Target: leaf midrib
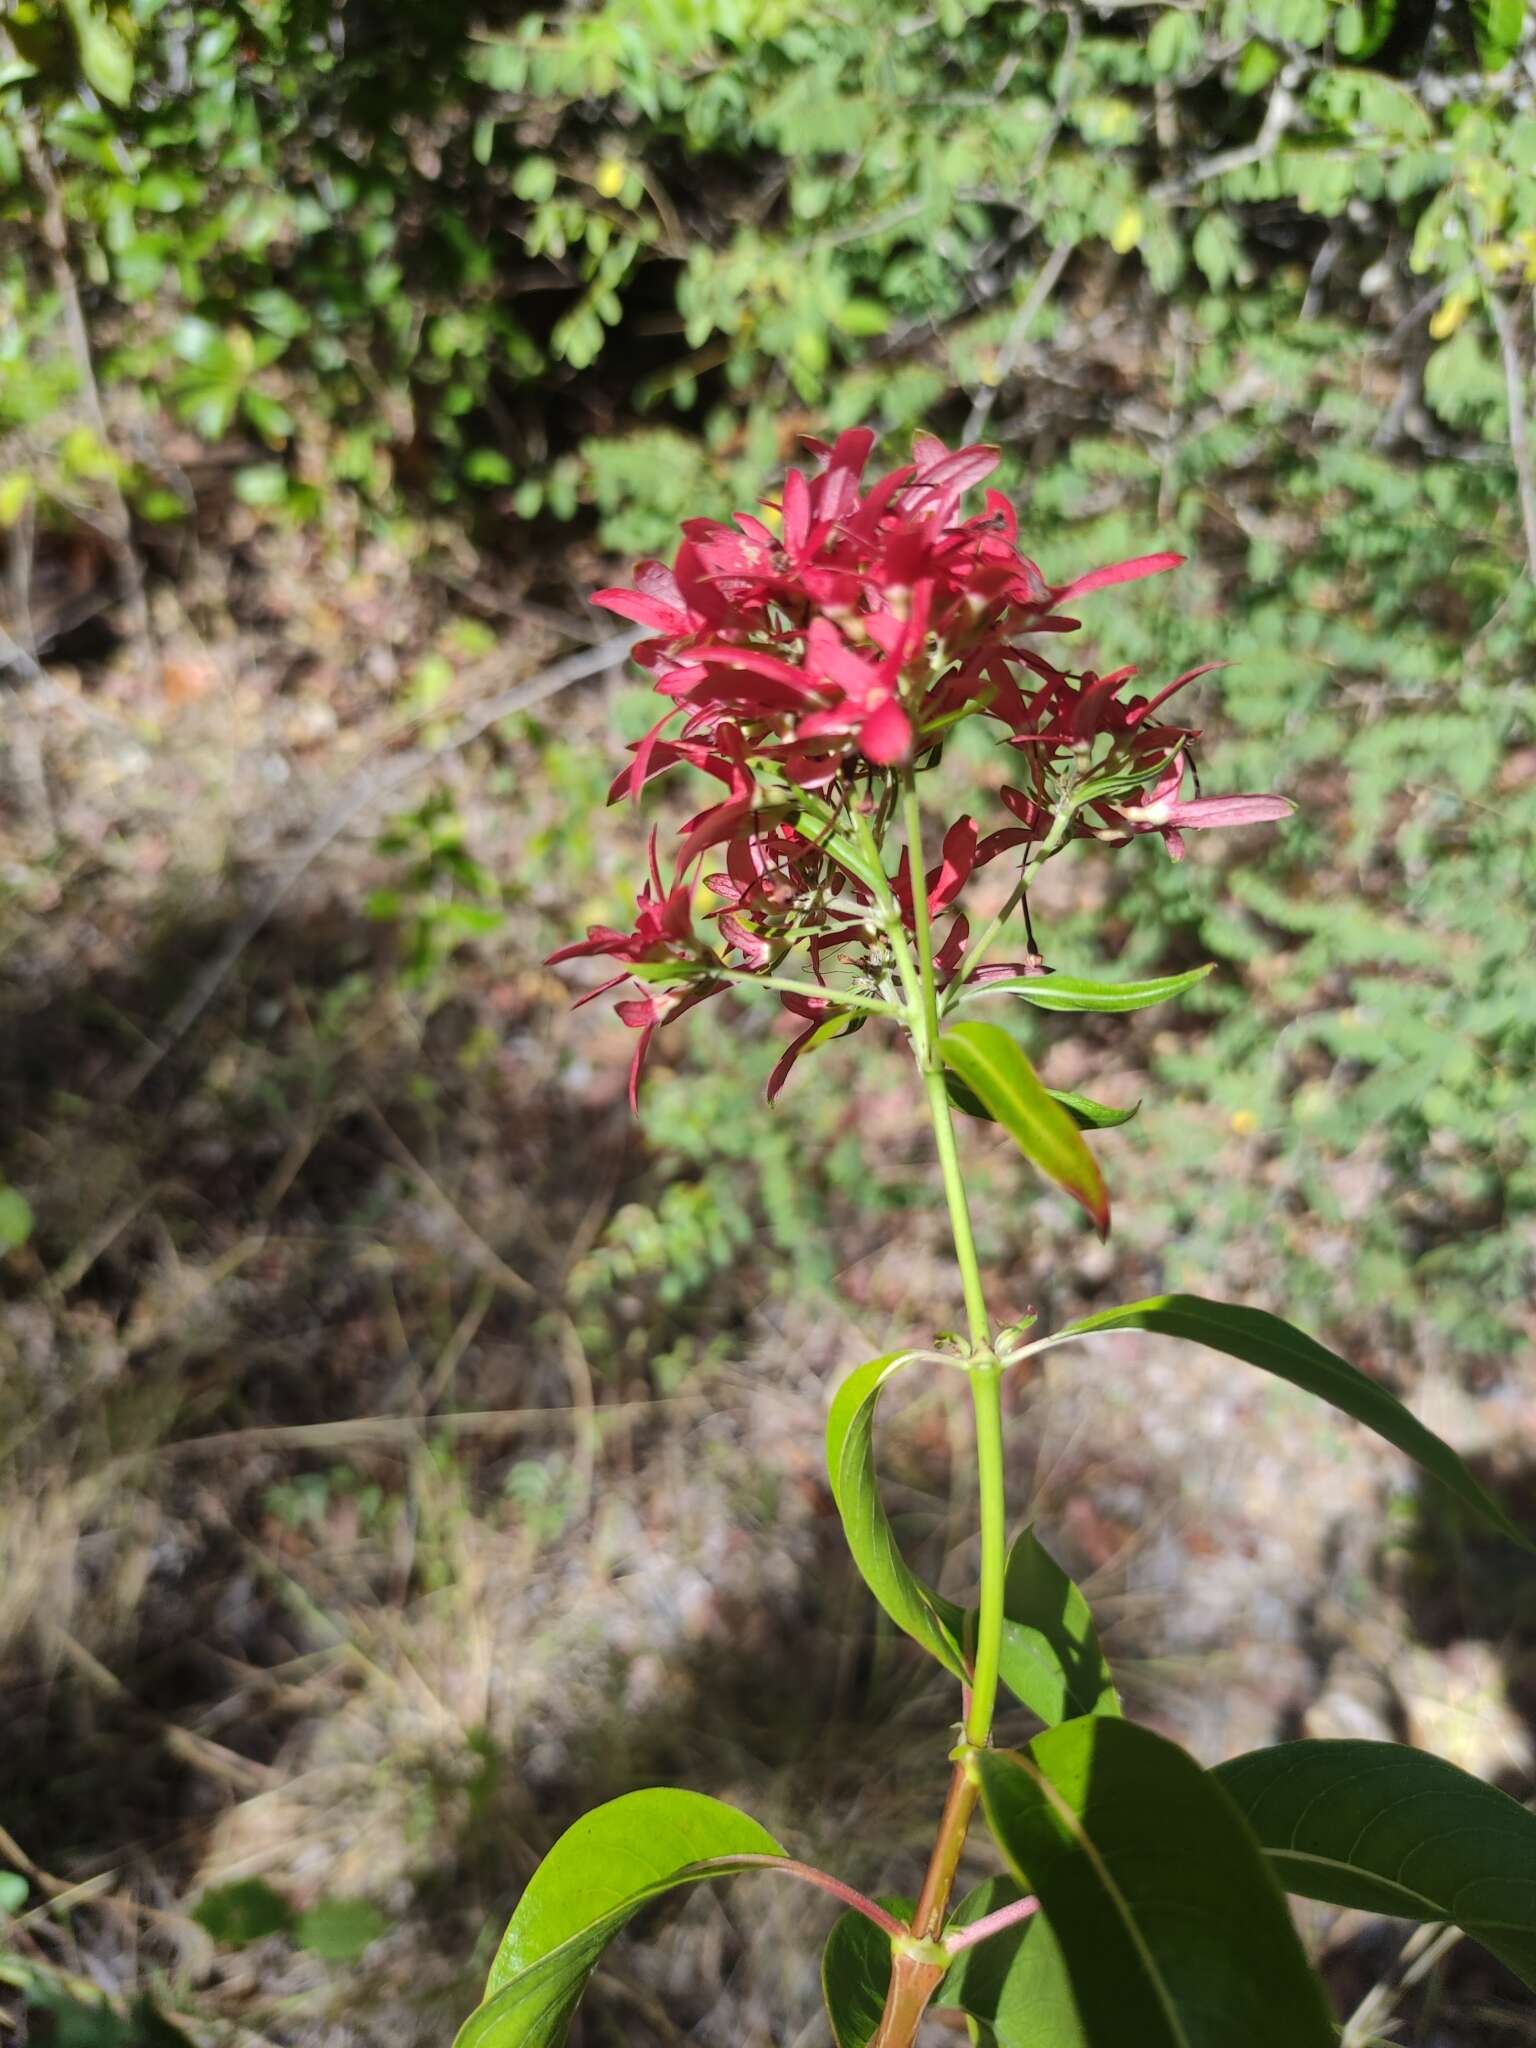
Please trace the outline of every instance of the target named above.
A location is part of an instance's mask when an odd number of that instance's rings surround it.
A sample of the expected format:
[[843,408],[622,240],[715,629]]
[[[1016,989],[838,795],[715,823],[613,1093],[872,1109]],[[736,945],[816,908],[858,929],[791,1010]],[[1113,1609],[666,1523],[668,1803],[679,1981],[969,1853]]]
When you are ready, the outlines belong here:
[[[1122,1921],[1167,2020],[1175,2048],[1193,2048],[1168,1989],[1128,1902],[1076,1812],[1041,1770],[1029,1757],[1015,1753],[1027,1773],[1033,1778],[1052,1810],[1059,1816],[1087,1858]],[[1019,1882],[1027,1884],[1028,1880],[1020,1869]]]

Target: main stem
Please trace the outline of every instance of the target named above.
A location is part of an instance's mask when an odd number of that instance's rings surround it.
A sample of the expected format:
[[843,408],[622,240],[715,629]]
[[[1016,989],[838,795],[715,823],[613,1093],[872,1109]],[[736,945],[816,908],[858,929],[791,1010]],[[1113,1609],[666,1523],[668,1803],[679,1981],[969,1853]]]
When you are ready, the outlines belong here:
[[[969,1373],[976,1429],[981,1547],[979,1608],[973,1666],[964,1719],[964,1750],[984,1747],[990,1739],[997,1694],[1004,1609],[1006,1526],[1000,1381],[945,1078],[931,920],[928,911],[920,806],[911,770],[903,778],[903,815],[914,911],[915,963],[894,901],[882,902],[908,1007],[914,1050],[922,1073],[962,1285],[970,1343]],[[912,1935],[933,1942],[941,1931],[979,1789],[968,1755],[956,1757],[943,1813],[912,1922]],[[926,2005],[943,1974],[929,1960],[896,1950],[884,2015],[870,2048],[911,2048]]]

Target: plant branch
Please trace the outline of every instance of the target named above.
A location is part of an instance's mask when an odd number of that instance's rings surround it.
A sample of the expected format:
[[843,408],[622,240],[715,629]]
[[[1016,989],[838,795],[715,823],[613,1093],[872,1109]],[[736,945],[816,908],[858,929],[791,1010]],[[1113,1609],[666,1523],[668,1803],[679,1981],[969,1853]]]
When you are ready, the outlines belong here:
[[1526,406],[1526,377],[1512,313],[1501,297],[1496,284],[1485,278],[1485,294],[1502,356],[1507,391],[1510,453],[1515,471],[1521,513],[1528,574],[1536,582],[1536,462],[1533,458]]
[[977,1627],[970,1705],[964,1721],[967,1742],[981,1748],[989,1742],[999,1686],[1007,1556],[1006,1503],[1001,1396],[1002,1367],[995,1360],[973,1367],[970,1379],[976,1430],[978,1488],[980,1508],[980,1562]]
[[955,1762],[926,1877],[913,1914],[912,1931],[922,1938],[938,1938],[969,1826],[979,1799],[979,1784],[962,1760]]
[[730,1871],[744,1868],[769,1870],[797,1878],[830,1894],[860,1913],[893,1939],[907,1932],[888,1911],[866,1895],[827,1872],[796,1859],[750,1854],[741,1854],[701,1860],[692,1867],[704,1872],[714,1868]]
[[1037,274],[1010,323],[998,353],[990,381],[973,402],[962,435],[963,443],[974,442],[984,430],[1002,387],[1014,370],[1034,322],[1054,290],[1077,245],[1069,241],[1056,244]]
[[864,996],[843,988],[777,975],[766,975],[745,969],[711,969],[711,977],[743,985],[766,988],[802,996],[866,1014],[893,1017],[903,1014],[900,1006],[884,999]]
[[944,991],[943,1008],[947,1010],[1000,936],[1008,921],[1024,899],[1034,872],[1061,847],[1067,838],[1076,808],[1068,797],[1058,810],[1047,835],[1024,861],[1018,881],[1005,902],[976,940],[969,945],[957,970]]
[[[964,1729],[967,1742],[980,1748],[989,1741],[999,1679],[1006,1559],[1006,1516],[1001,1417],[1001,1369],[992,1349],[991,1332],[942,1062],[938,999],[933,962],[933,935],[927,900],[920,803],[911,769],[903,777],[903,808],[922,1000],[922,1031],[917,1046],[942,1174],[956,1256],[960,1268],[971,1344],[970,1379],[976,1429],[981,1543],[979,1609],[975,1659]],[[1066,812],[1052,830],[1064,832],[1071,816]]]
[[957,1929],[944,1937],[944,1946],[951,1955],[958,1955],[996,1934],[1033,1916],[1039,1910],[1039,1900],[1031,1895],[998,1909],[965,1927]]
[[[89,426],[110,457],[112,445],[96,378],[91,341],[71,257],[69,231],[62,190],[49,159],[47,147],[30,115],[20,113],[15,135],[25,168],[42,202],[37,225],[48,254],[54,285],[63,313],[67,341]],[[103,478],[107,519],[104,529],[114,561],[120,597],[127,612],[131,636],[143,645],[151,641],[151,628],[141,569],[133,543],[131,518],[115,468]]]

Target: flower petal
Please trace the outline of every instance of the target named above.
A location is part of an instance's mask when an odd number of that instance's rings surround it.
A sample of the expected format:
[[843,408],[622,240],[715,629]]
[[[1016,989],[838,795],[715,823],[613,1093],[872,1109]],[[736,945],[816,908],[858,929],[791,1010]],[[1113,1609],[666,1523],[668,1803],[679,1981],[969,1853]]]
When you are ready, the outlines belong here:
[[1055,588],[1052,594],[1054,603],[1059,606],[1101,588],[1141,579],[1180,566],[1186,558],[1177,553],[1165,552],[1143,556],[1092,571],[1064,586]]
[[883,766],[901,763],[909,757],[913,736],[910,719],[893,696],[864,719],[858,730],[858,744],[870,762]]

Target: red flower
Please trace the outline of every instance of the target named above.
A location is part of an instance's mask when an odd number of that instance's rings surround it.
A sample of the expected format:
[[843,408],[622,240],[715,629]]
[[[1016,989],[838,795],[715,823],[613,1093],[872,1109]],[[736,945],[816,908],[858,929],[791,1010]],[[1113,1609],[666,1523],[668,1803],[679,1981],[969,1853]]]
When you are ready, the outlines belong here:
[[548,956],[548,965],[571,959],[606,955],[630,964],[691,963],[698,959],[700,951],[692,929],[692,887],[679,879],[670,889],[663,888],[657,863],[654,831],[650,843],[650,882],[642,886],[637,895],[637,920],[633,930],[626,933],[601,925],[589,926],[586,940],[567,945]]
[[917,436],[914,460],[864,491],[861,479],[875,437],[865,428],[840,435],[814,478],[793,470],[785,482],[777,536],[757,517],[741,513],[732,527],[710,520],[685,521],[675,576],[653,560],[639,564],[633,590],[604,590],[595,601],[660,634],[640,644],[636,657],[657,674],[657,687],[689,713],[679,742],[659,739],[671,713],[636,747],[636,763],[621,785],[632,792],[695,745],[712,743],[723,721],[740,729],[749,753],[772,760],[806,787],[824,786],[851,755],[880,768],[909,760],[929,721],[991,698],[1002,716],[1021,706],[1010,670],[1030,658],[1013,644],[1020,633],[1073,630],[1058,608],[1073,597],[1177,565],[1176,554],[1145,556],[1052,587],[1017,547],[1015,514],[998,493],[989,493],[985,513],[963,520],[959,502],[997,465],[997,450],[978,446],[951,452],[929,435]]
[[[1195,729],[1158,722],[1167,700],[1218,663],[1192,668],[1152,695],[1123,695],[1137,670],[1069,672],[1027,642],[1077,630],[1076,600],[1178,566],[1176,553],[1146,554],[1053,584],[1019,547],[1017,517],[1005,497],[988,489],[981,513],[962,514],[964,497],[993,473],[998,451],[980,445],[951,451],[929,434],[915,437],[912,461],[865,484],[875,434],[862,427],[810,447],[820,468],[787,475],[775,525],[754,515],[685,521],[675,571],[652,559],[639,563],[632,588],[603,590],[595,601],[653,634],[635,648],[666,707],[614,783],[610,797],[633,796],[676,766],[699,768],[724,791],[679,829],[671,885],[663,885],[654,849],[632,932],[599,926],[552,958],[608,956],[645,984],[619,1011],[640,1034],[632,1082],[656,1029],[725,985],[724,974],[782,977],[797,948],[821,994],[788,994],[785,1002],[808,1022],[774,1070],[770,1094],[829,1022],[857,1023],[852,990],[893,992],[894,965],[868,865],[850,852],[850,802],[883,821],[892,769],[930,764],[953,723],[974,713],[1000,723],[1021,772],[1001,798],[1015,822],[980,837],[970,816],[951,826],[924,884],[931,920],[951,915],[934,960],[943,979],[962,969],[969,930],[957,903],[973,872],[991,860],[1071,836],[1118,844],[1153,831],[1180,857],[1183,830],[1280,818],[1291,806],[1275,796],[1181,797]],[[711,945],[693,930],[699,864],[714,851],[715,940]],[[913,926],[912,880],[904,856],[889,886],[910,932]],[[837,965],[856,978],[842,998],[825,976]]]
[[619,1002],[615,1007],[622,1021],[640,1034],[629,1069],[628,1097],[632,1111],[638,1109],[638,1086],[644,1062],[656,1030],[664,1023],[673,1020],[712,995],[720,992],[729,984],[719,981],[698,983],[686,989],[645,990],[637,997]]
[[[1185,854],[1182,830],[1215,828],[1277,821],[1289,815],[1295,807],[1287,800],[1276,795],[1246,793],[1184,800],[1179,794],[1187,764],[1181,755],[1171,761],[1144,802],[1120,805],[1111,815],[1128,829],[1127,834],[1160,832],[1173,859],[1180,860]],[[1114,838],[1113,831],[1097,835]]]

